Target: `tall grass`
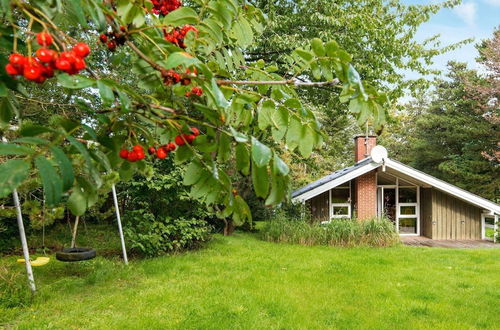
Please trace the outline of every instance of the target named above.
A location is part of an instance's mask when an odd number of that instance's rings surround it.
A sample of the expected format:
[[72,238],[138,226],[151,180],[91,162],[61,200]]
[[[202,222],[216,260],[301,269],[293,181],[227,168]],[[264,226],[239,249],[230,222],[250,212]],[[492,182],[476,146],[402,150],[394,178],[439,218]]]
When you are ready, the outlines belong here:
[[279,215],[278,217],[268,222],[261,231],[262,238],[267,241],[307,245],[322,245],[348,247],[359,246],[376,246],[378,247],[391,246],[399,243],[399,237],[395,230],[394,225],[386,219],[378,219],[376,218],[364,221],[345,219],[334,220],[328,224],[322,225],[318,223],[311,223],[301,220],[291,221]]

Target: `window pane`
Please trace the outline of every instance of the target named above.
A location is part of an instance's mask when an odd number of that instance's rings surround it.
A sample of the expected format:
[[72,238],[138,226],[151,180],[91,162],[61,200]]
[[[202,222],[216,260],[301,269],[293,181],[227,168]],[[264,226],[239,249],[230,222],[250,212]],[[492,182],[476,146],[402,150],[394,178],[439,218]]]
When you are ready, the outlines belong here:
[[402,234],[416,234],[417,232],[417,219],[415,218],[400,218],[399,221],[399,232]]
[[416,215],[416,210],[415,206],[400,206],[400,214],[403,215]]
[[417,199],[416,188],[400,188],[399,191],[399,203],[416,203],[417,201]]
[[332,189],[332,203],[345,203],[349,202],[349,189]]
[[349,212],[349,211],[347,206],[334,206],[333,209],[333,215],[344,215],[348,216]]

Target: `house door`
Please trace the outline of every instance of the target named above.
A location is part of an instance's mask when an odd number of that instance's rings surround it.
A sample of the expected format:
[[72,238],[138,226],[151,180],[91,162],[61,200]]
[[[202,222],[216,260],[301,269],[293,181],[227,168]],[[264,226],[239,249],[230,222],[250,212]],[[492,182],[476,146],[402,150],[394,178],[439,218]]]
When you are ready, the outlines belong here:
[[396,224],[396,189],[394,188],[383,188],[382,191],[383,200],[382,201],[382,215],[387,217],[389,219],[395,224]]

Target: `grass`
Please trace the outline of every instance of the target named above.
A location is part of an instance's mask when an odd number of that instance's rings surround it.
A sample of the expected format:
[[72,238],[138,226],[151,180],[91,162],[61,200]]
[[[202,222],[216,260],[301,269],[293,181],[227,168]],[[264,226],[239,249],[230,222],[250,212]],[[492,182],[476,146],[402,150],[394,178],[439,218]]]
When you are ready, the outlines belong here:
[[306,221],[297,220],[291,221],[283,217],[279,217],[267,222],[261,230],[261,237],[265,240],[272,242],[291,243],[305,245],[322,245],[348,247],[361,246],[371,246],[378,247],[395,245],[399,243],[399,237],[390,221],[385,219],[373,219],[365,221],[357,221],[349,219],[338,219],[327,224],[321,224],[317,222],[312,224]]
[[[46,266],[34,269],[39,292],[30,307],[0,308],[0,326],[26,328],[107,328],[254,329],[388,328],[437,329],[497,328],[499,316],[498,303],[500,299],[500,249],[480,250],[460,250],[398,246],[389,248],[340,248],[279,244],[260,241],[255,234],[236,233],[233,237],[217,236],[203,249],[179,255],[133,261],[127,268],[116,258],[97,258],[91,261],[69,264],[53,261]],[[15,256],[0,258],[0,266],[9,270],[21,272],[23,266],[15,264]],[[17,281],[25,282],[25,277],[18,277]]]

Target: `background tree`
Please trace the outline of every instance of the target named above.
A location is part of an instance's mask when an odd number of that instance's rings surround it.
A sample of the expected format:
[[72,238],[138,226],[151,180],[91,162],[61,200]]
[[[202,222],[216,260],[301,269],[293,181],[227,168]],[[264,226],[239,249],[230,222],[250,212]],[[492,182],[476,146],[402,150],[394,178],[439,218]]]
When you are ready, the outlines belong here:
[[[391,132],[383,139],[383,143],[389,147],[392,156],[421,170],[467,190],[489,199],[499,200],[500,170],[498,159],[498,142],[500,138],[500,133],[497,120],[491,120],[491,110],[485,110],[475,96],[469,92],[468,84],[486,85],[487,81],[472,70],[468,70],[465,64],[450,62],[447,78],[437,81],[436,90],[428,95],[424,95],[408,106],[404,115],[391,125]],[[400,128],[392,131],[392,127]]]
[[[469,40],[443,47],[440,43],[439,37],[435,36],[423,42],[416,41],[415,36],[418,28],[442,8],[450,8],[457,5],[460,1],[445,1],[438,4],[422,5],[406,5],[397,0],[388,1],[378,0],[315,0],[309,1],[293,0],[256,0],[250,2],[267,12],[269,19],[267,28],[255,46],[248,51],[249,60],[263,60],[280,64],[286,64],[294,48],[307,46],[309,38],[316,36],[337,41],[359,64],[358,71],[363,79],[371,81],[376,88],[384,90],[393,101],[404,95],[418,95],[430,86],[430,79],[407,79],[407,72],[412,71],[416,76],[427,77],[439,74],[438,70],[431,69],[430,65],[435,57],[459,46]],[[294,185],[300,186],[336,169],[349,165],[353,162],[352,151],[352,139],[355,134],[364,133],[365,129],[360,127],[353,119],[347,107],[338,100],[340,89],[334,90],[315,87],[303,89],[299,92],[309,107],[315,111],[326,133],[325,146],[306,161],[298,155],[291,154],[290,160],[294,175]],[[304,74],[300,78],[304,80],[313,80],[312,74]],[[392,107],[397,108],[399,103],[393,102]],[[280,71],[283,75],[287,76],[287,71]],[[358,117],[362,123],[363,118]]]

